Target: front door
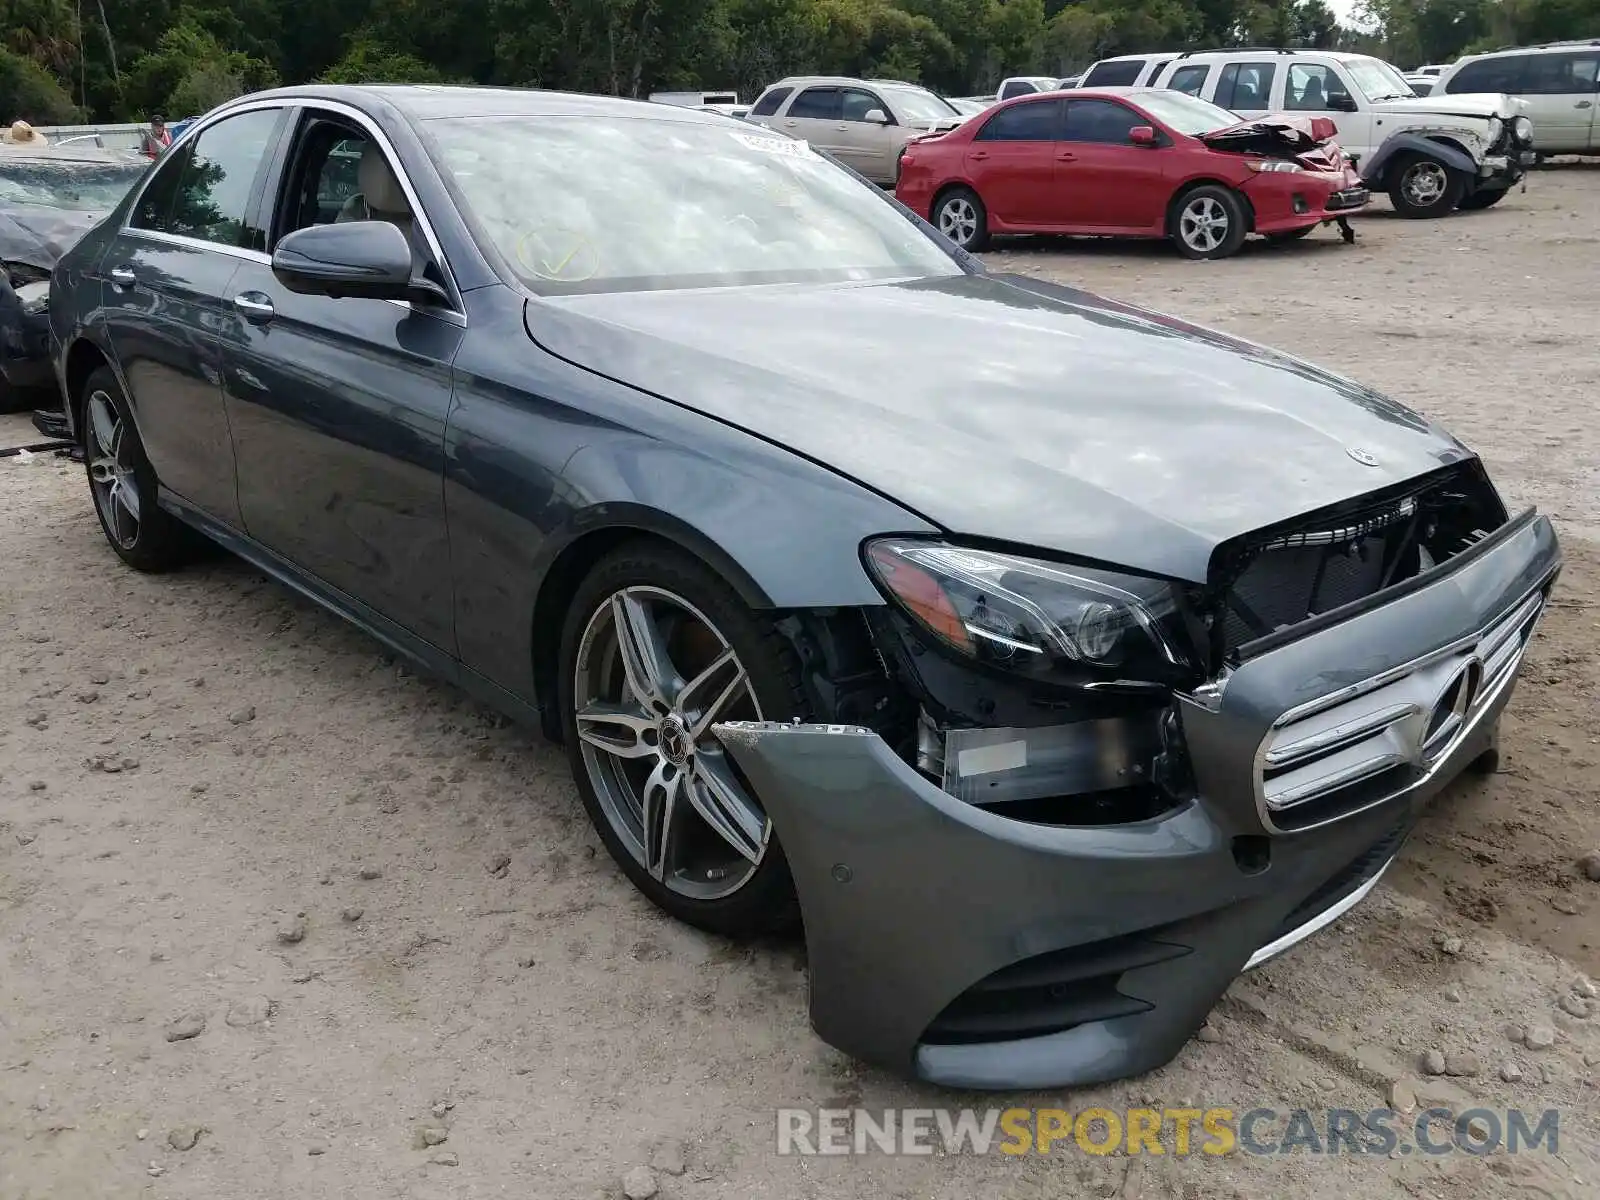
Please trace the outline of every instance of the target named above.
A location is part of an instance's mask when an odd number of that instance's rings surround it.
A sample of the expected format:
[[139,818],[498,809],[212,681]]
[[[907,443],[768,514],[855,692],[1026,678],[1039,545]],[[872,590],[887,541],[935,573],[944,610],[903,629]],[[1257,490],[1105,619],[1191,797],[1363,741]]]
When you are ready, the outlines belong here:
[[1079,227],[1149,230],[1162,223],[1171,190],[1164,181],[1164,170],[1168,157],[1165,147],[1133,145],[1129,135],[1132,128],[1151,123],[1126,105],[1107,99],[1068,99],[1061,139],[1056,148],[1055,188],[1067,210],[1066,223]]
[[285,110],[261,107],[214,123],[158,165],[102,261],[107,336],[127,389],[143,445],[163,489],[237,529],[241,523],[235,488],[235,465],[221,386],[220,331],[234,318],[225,301],[233,277],[247,261],[263,259],[259,231],[249,227],[248,216],[264,163]]
[[[873,92],[858,88],[842,88],[841,93],[841,120],[834,135],[839,148],[836,152],[841,160],[868,179],[881,184],[894,183],[897,154],[903,139],[887,104]],[[876,112],[882,113],[886,120],[868,121],[867,115]]]
[[[222,346],[243,521],[250,536],[326,583],[451,654],[455,648],[447,534],[443,501],[444,431],[452,393],[451,365],[466,326],[451,306],[300,294],[283,287],[266,262],[247,262],[232,277],[227,295],[234,317]],[[309,110],[302,114],[273,209],[272,237],[354,213],[347,194],[350,157],[379,155],[397,175],[396,166],[365,128],[343,117]],[[445,278],[414,215],[386,212],[411,238],[421,272],[441,283]]]
[[1054,183],[1056,143],[1065,102],[1054,98],[1022,101],[1002,108],[987,117],[983,125],[969,145],[965,160],[965,172],[990,214],[1014,229],[1046,229],[1066,221]]
[[[1304,117],[1327,117],[1335,123],[1339,147],[1358,157],[1369,156],[1389,134],[1390,130],[1378,131],[1373,123],[1384,119],[1370,109],[1364,95],[1359,95],[1336,67],[1330,64],[1296,61],[1289,66],[1284,87],[1282,110]],[[1349,111],[1352,106],[1358,107],[1361,111]]]

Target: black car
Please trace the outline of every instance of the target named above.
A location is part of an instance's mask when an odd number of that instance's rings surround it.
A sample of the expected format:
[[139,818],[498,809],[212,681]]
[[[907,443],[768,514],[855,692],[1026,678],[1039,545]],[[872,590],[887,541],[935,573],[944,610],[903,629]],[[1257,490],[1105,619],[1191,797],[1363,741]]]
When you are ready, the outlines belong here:
[[[1048,282],[992,275],[880,192],[799,141],[683,108],[521,90],[311,87],[248,96],[204,116],[134,193],[56,267],[52,311],[57,369],[99,517],[114,551],[139,570],[171,569],[208,538],[356,622],[384,642],[566,745],[579,793],[611,855],[642,892],[678,918],[733,936],[804,925],[814,1028],[850,1053],[943,1084],[996,1087],[1066,1085],[1151,1069],[1177,1052],[1233,978],[1323,928],[1374,888],[1425,803],[1466,766],[1493,762],[1497,723],[1561,562],[1549,520],[1507,511],[1476,456],[1413,412],[1361,386],[1263,348]],[[357,193],[338,184],[355,152]]]
[[62,254],[85,232],[114,208],[146,170],[146,162],[86,147],[0,147],[0,326],[0,409],[36,400],[30,390],[55,385],[49,354],[49,276]]

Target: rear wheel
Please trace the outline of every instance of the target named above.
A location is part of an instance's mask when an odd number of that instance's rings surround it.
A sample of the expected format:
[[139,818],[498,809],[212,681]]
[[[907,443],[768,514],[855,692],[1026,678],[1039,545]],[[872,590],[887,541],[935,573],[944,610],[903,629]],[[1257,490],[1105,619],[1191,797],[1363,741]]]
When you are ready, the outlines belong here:
[[642,542],[620,549],[598,563],[576,592],[562,635],[560,709],[569,760],[584,805],[607,849],[636,887],[663,910],[691,924],[730,937],[747,937],[797,926],[798,907],[786,861],[763,806],[711,728],[723,720],[785,721],[804,717],[795,659],[780,635],[702,563],[672,547]]
[[97,515],[109,544],[125,563],[143,572],[167,571],[188,561],[204,543],[200,536],[157,504],[158,483],[131,415],[131,410],[114,373],[105,366],[93,371],[84,387],[80,435],[88,477]]
[[1465,197],[1459,204],[1459,208],[1464,211],[1480,211],[1491,207],[1503,199],[1509,190],[1504,188],[1485,188]]
[[1426,155],[1412,152],[1397,156],[1388,173],[1390,198],[1394,209],[1404,217],[1419,219],[1445,216],[1457,207],[1465,190],[1465,182],[1461,173]]
[[1186,192],[1174,202],[1168,225],[1169,235],[1180,253],[1191,259],[1209,260],[1227,257],[1238,252],[1248,233],[1245,206],[1235,192],[1219,185],[1204,185]]
[[933,213],[933,223],[939,231],[962,249],[975,252],[983,249],[988,244],[987,210],[978,195],[968,188],[960,187],[944,193],[936,203]]

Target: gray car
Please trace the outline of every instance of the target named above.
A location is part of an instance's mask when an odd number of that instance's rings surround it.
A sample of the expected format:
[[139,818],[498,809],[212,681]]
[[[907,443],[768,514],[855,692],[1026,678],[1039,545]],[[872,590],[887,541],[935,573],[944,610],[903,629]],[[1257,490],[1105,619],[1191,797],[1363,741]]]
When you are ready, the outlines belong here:
[[1325,926],[1372,890],[1429,800],[1467,765],[1493,763],[1497,723],[1561,563],[1549,521],[1507,511],[1474,454],[1404,406],[1286,355],[1036,278],[990,274],[886,196],[800,141],[685,108],[516,90],[320,86],[245,96],[201,118],[104,222],[61,259],[51,283],[54,363],[107,543],[132,568],[169,571],[209,543],[229,549],[446,679],[565,744],[580,798],[619,870],[666,913],[730,937],[804,928],[815,1030],[845,1051],[904,1074],[962,1087],[1060,1086],[1145,1071],[1172,1057],[1235,977]]

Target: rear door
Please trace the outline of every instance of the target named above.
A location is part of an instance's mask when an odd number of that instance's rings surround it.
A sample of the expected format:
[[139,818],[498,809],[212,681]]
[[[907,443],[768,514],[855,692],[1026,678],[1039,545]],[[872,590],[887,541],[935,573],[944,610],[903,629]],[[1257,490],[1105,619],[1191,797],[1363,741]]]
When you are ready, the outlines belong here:
[[1274,79],[1278,64],[1272,61],[1225,62],[1218,72],[1212,87],[1211,99],[1214,103],[1243,117],[1260,117],[1271,111]]
[[102,260],[105,329],[128,390],[145,450],[164,489],[234,528],[240,527],[233,452],[221,386],[220,333],[238,319],[226,301],[233,278],[246,261],[265,262],[263,232],[248,221],[267,160],[286,113],[281,106],[260,106],[229,116],[206,127],[158,164]]
[[1543,53],[1529,56],[1523,92],[1535,130],[1535,141],[1540,150],[1547,153],[1583,153],[1591,148],[1594,128],[1597,72],[1600,68],[1600,49],[1579,50]]
[[843,100],[842,88],[835,86],[814,86],[806,88],[793,97],[774,127],[791,136],[804,140],[816,148],[839,156],[842,150],[843,116],[842,108]]
[[452,300],[445,304],[299,294],[281,285],[264,256],[241,264],[226,292],[233,313],[222,339],[225,386],[238,465],[238,501],[249,535],[304,570],[445,651],[454,653],[453,599],[443,495],[445,425],[452,395],[451,365],[466,328],[445,265],[391,147],[369,125],[347,113],[308,107],[300,112],[292,143],[264,207],[271,245],[291,231],[335,219],[345,197],[349,157],[380,154],[407,197],[409,213],[386,214],[412,241],[415,273],[442,286]]
[[1163,220],[1170,189],[1164,179],[1169,147],[1135,146],[1129,138],[1131,128],[1151,123],[1132,109],[1108,98],[1068,99],[1061,139],[1057,144],[1054,192],[1064,213],[1063,223],[1086,228],[1153,228]]
[[1053,97],[1020,101],[974,119],[985,122],[969,145],[965,158],[966,174],[992,216],[1013,228],[1040,228],[1065,221],[1054,184],[1055,156],[1066,101]]

